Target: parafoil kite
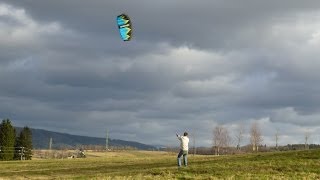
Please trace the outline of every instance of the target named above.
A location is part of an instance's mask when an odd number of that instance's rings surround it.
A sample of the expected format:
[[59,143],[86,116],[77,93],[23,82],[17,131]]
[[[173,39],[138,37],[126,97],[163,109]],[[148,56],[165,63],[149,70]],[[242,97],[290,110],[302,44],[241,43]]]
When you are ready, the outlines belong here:
[[120,34],[121,37],[123,41],[127,41],[131,40],[132,36],[132,26],[131,22],[129,18],[126,14],[122,14],[117,16],[117,22]]

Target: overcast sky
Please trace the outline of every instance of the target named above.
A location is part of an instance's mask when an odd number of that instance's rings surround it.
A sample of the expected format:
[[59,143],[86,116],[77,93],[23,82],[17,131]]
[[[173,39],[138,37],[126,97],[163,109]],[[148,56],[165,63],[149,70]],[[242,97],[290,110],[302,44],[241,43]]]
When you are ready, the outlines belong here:
[[[10,118],[15,126],[23,126],[79,135],[104,137],[107,128],[110,138],[137,141],[148,144],[177,145],[175,133],[189,132],[199,146],[212,146],[213,128],[217,125],[225,125],[231,134],[235,133],[238,125],[243,124],[248,138],[250,127],[253,122],[258,122],[262,131],[265,145],[275,145],[274,134],[279,130],[281,144],[304,143],[304,136],[307,131],[311,134],[310,143],[320,143],[320,0],[270,0],[266,1],[250,0],[163,0],[159,1],[141,0],[125,0],[121,1],[101,0],[0,0],[0,118]],[[133,39],[129,42],[122,42],[116,24],[116,16],[124,12],[130,16],[133,26]]]

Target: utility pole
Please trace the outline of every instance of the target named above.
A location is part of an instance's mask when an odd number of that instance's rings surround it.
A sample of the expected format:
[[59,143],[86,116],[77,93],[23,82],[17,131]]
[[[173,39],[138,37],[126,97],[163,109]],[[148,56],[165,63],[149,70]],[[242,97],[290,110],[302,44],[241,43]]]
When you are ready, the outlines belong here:
[[52,138],[50,136],[49,145],[49,150],[53,149],[52,148]]
[[108,130],[106,130],[106,151],[108,151]]
[[193,137],[194,135],[193,140],[193,148],[194,146],[193,153],[193,157],[196,153],[196,137],[194,133]]

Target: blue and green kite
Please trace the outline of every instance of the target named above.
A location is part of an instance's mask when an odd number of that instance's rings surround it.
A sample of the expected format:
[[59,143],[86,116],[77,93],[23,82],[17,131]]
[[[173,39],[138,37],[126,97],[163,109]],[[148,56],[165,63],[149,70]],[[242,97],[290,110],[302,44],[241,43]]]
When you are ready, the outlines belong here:
[[130,41],[132,37],[132,26],[131,22],[129,18],[126,14],[122,14],[118,16],[117,17],[117,22],[120,34],[121,37],[123,41]]

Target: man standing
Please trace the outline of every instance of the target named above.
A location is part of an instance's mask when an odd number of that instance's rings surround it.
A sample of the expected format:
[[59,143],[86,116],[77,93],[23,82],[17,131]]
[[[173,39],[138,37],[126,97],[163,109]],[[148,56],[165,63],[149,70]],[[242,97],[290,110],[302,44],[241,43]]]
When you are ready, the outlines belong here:
[[188,148],[189,138],[187,137],[188,135],[187,131],[186,133],[185,131],[183,136],[181,136],[177,134],[176,135],[180,141],[180,151],[177,158],[178,166],[181,167],[181,156],[183,156],[183,161],[185,166],[187,166],[187,162]]

